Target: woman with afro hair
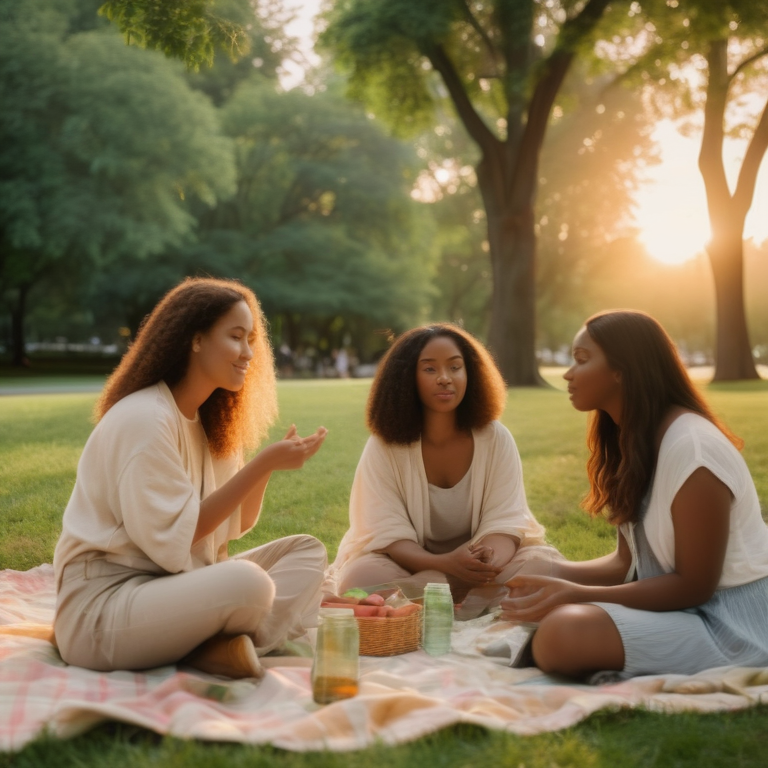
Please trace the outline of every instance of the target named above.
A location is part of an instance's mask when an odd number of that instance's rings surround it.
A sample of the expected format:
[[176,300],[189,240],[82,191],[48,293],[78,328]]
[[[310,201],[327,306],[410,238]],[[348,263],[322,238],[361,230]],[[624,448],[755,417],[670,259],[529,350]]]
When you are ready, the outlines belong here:
[[526,502],[520,457],[511,434],[498,420],[506,401],[506,387],[488,351],[466,331],[452,324],[435,324],[407,331],[396,340],[380,364],[367,403],[367,425],[372,432],[357,467],[350,499],[350,526],[341,543],[325,589],[337,592],[394,582],[419,588],[428,582],[449,581],[455,601],[460,601],[471,588],[492,587],[491,591],[507,593],[501,586],[520,567],[514,556],[522,545],[542,545],[544,530],[533,517]]
[[271,472],[299,468],[323,445],[325,428],[303,439],[292,426],[285,438],[264,448],[244,465],[244,451],[257,447],[276,415],[274,363],[262,313],[253,292],[234,280],[187,279],[167,294],[142,325],[135,340],[106,385],[94,412],[97,424],[84,448],[54,557],[57,591],[54,633],[63,660],[93,670],[142,669],[183,661],[204,671],[238,677],[261,675],[258,654],[269,652],[314,624],[326,558],[324,546],[311,536],[290,536],[228,558],[228,542],[245,534],[256,524]]

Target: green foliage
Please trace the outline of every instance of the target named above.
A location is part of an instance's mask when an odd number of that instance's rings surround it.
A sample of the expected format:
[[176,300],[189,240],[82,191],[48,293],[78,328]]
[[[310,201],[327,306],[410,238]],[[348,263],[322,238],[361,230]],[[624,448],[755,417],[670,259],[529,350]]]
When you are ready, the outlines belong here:
[[5,5],[0,21],[0,94],[3,105],[0,121],[0,294],[16,305],[23,324],[23,301],[29,291],[44,278],[81,277],[95,266],[102,267],[119,258],[142,259],[189,240],[195,223],[187,198],[211,205],[234,190],[234,168],[231,143],[220,134],[215,113],[205,97],[189,88],[179,67],[157,54],[126,47],[113,32],[94,30],[74,33],[81,20],[73,7],[48,0],[33,0],[41,24],[30,23],[26,4]]
[[424,53],[437,43],[445,42],[453,34],[452,25],[460,20],[462,3],[455,0],[431,0],[415,3],[408,0],[390,0],[384,3],[373,0],[342,0],[331,5],[325,15],[327,27],[318,40],[321,47],[333,51],[337,62],[348,75],[350,95],[368,103],[375,113],[390,123],[396,133],[404,135],[426,129],[433,119],[437,95],[432,71]]
[[128,43],[161,51],[168,56],[180,59],[196,71],[202,64],[212,65],[216,48],[222,48],[232,56],[238,56],[247,52],[248,37],[242,25],[246,17],[244,12],[249,3],[216,0],[112,0],[107,0],[99,11],[117,25]]
[[386,136],[377,124],[356,107],[329,91],[311,96],[298,90],[282,94],[255,82],[245,82],[222,110],[222,124],[236,146],[238,170],[237,194],[204,218],[200,246],[189,251],[197,263],[215,271],[235,271],[253,286],[271,316],[294,314],[329,321],[336,317],[365,319],[367,324],[392,325],[402,329],[422,317],[430,295],[432,246],[429,242],[430,228],[409,193],[414,174],[414,158],[405,146]]
[[281,0],[260,0],[256,2],[243,4],[240,0],[232,0],[238,7],[242,6],[243,13],[240,22],[247,39],[247,52],[240,56],[217,56],[212,66],[205,66],[196,70],[188,69],[187,76],[190,84],[208,95],[218,108],[232,96],[238,85],[249,79],[261,79],[276,85],[284,61],[301,57],[297,49],[297,40],[286,33],[285,26],[292,16],[283,7]]

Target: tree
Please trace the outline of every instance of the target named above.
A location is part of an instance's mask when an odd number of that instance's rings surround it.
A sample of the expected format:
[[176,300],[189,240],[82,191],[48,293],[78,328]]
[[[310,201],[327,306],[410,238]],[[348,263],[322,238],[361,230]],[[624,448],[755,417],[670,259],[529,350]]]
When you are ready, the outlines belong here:
[[[576,329],[592,310],[595,286],[608,261],[616,256],[611,241],[625,237],[631,228],[629,214],[641,167],[656,162],[650,137],[652,126],[639,94],[626,89],[606,88],[606,77],[590,77],[581,64],[573,67],[561,90],[559,102],[568,106],[567,110],[557,105],[542,149],[535,217],[537,240],[537,348],[555,350],[571,342]],[[437,278],[439,296],[434,306],[436,317],[459,321],[482,338],[487,338],[492,287],[485,217],[472,165],[477,159],[477,149],[455,119],[442,114],[436,127],[418,138],[418,152],[427,164],[416,189],[433,207],[441,250],[441,263]]]
[[0,22],[0,195],[0,293],[12,309],[13,361],[21,364],[24,353],[24,319],[32,289],[53,268],[76,274],[84,262],[102,267],[123,253],[140,260],[191,237],[195,221],[184,198],[197,198],[210,205],[233,190],[234,176],[231,144],[220,134],[213,110],[206,98],[187,87],[179,67],[157,54],[126,48],[114,33],[95,31],[72,34],[73,7],[46,0],[5,2]]
[[[339,0],[328,10],[321,42],[334,52],[340,64],[349,72],[352,94],[366,99],[375,111],[391,121],[400,130],[421,128],[430,120],[435,104],[445,98],[451,101],[462,124],[480,150],[476,173],[486,215],[493,280],[489,342],[505,378],[510,385],[540,384],[535,355],[535,264],[536,238],[534,210],[538,183],[540,153],[550,115],[562,84],[579,50],[589,46],[610,0],[588,0],[584,2],[538,2],[534,0],[425,0],[416,4],[408,0]],[[431,74],[437,73],[441,81],[437,84]]]
[[714,11],[716,24],[702,26],[706,40],[703,52],[707,62],[708,76],[703,131],[699,163],[705,187],[713,237],[707,247],[715,281],[717,314],[716,367],[714,379],[718,381],[759,378],[754,363],[746,322],[743,283],[743,239],[744,223],[752,203],[757,174],[768,145],[768,99],[753,130],[733,194],[729,188],[723,162],[724,125],[729,92],[746,70],[768,54],[762,36],[760,42],[746,41],[746,49],[733,57],[728,56],[729,41],[743,20],[747,32],[750,26],[765,35],[768,4],[751,2],[732,4],[730,9],[725,3],[711,4],[707,11]]
[[[681,116],[697,110],[704,120],[698,166],[705,186],[712,236],[707,249],[715,284],[717,325],[715,381],[758,378],[748,334],[744,303],[743,250],[744,223],[752,203],[758,171],[768,146],[768,102],[763,95],[768,84],[768,46],[766,42],[768,3],[762,0],[646,0],[641,28],[625,32],[643,46],[643,52],[627,70],[627,79],[635,84],[638,73],[658,89],[661,109]],[[723,155],[724,143],[729,134],[749,140],[733,191],[728,182]]]
[[325,343],[350,335],[358,349],[372,328],[387,326],[401,329],[422,318],[431,294],[433,248],[428,217],[423,216],[409,194],[415,173],[415,159],[409,147],[387,136],[378,124],[341,96],[328,90],[311,96],[297,89],[284,94],[254,79],[241,85],[221,110],[222,127],[237,147],[237,193],[228,201],[201,215],[201,243],[185,251],[187,263],[219,274],[223,269],[240,275],[256,290],[277,332],[295,349],[309,331]]

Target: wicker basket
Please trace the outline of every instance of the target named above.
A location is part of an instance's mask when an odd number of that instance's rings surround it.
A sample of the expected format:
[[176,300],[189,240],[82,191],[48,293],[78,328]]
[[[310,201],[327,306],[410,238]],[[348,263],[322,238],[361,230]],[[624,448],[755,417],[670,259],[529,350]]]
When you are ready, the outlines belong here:
[[419,610],[409,616],[402,617],[378,618],[357,617],[360,641],[360,655],[373,656],[388,656],[397,655],[417,650],[420,646],[422,629],[422,611],[419,605]]

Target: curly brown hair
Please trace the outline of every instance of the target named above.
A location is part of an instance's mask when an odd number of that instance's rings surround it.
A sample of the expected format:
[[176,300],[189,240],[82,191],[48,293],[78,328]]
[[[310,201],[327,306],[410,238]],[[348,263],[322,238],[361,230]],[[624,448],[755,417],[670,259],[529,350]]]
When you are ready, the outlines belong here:
[[212,455],[219,457],[230,456],[255,447],[266,435],[277,414],[276,386],[273,353],[269,342],[266,321],[256,298],[252,291],[238,281],[207,278],[188,278],[167,293],[142,323],[135,339],[108,380],[94,410],[94,418],[98,422],[115,403],[132,393],[162,381],[171,388],[183,379],[187,371],[194,337],[211,329],[216,322],[238,302],[244,301],[251,311],[254,322],[254,336],[252,346],[255,364],[250,365],[242,388],[236,392],[217,388],[201,406],[199,412]]
[[621,372],[622,409],[621,424],[617,425],[605,411],[597,410],[591,414],[587,440],[590,453],[587,466],[591,489],[581,505],[592,515],[604,514],[612,524],[636,520],[641,502],[651,482],[656,463],[656,437],[660,424],[671,407],[679,406],[701,415],[720,429],[738,449],[744,444],[719,421],[692,383],[671,339],[663,328],[654,318],[640,311],[615,310],[598,313],[587,320],[585,326],[590,337],[602,349],[610,369]]
[[463,357],[467,375],[466,393],[456,410],[457,428],[467,430],[481,428],[500,416],[504,409],[506,398],[506,386],[489,351],[473,336],[458,326],[448,323],[437,323],[409,330],[398,337],[381,361],[372,385],[367,404],[367,425],[371,432],[390,444],[409,444],[420,439],[423,426],[423,406],[417,391],[416,374],[419,356],[428,342],[439,337],[447,337],[454,341]]

